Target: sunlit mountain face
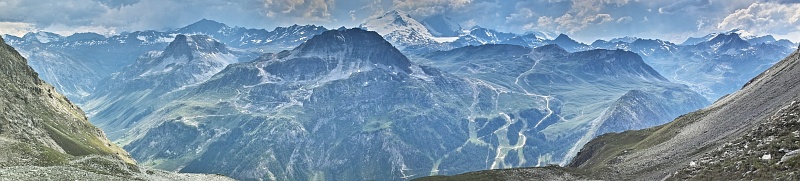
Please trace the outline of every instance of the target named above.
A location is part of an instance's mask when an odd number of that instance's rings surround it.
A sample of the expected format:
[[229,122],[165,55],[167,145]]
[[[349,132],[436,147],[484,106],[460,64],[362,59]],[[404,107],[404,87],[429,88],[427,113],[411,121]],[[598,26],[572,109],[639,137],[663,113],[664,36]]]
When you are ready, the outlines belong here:
[[[228,179],[205,174],[218,174],[241,180],[402,180],[494,169],[560,166],[504,172],[477,172],[465,178],[546,179],[660,179],[666,176],[649,172],[625,153],[649,154],[635,149],[662,149],[656,143],[681,145],[664,139],[694,138],[704,130],[686,130],[682,125],[721,120],[715,109],[757,115],[764,120],[789,120],[762,116],[780,105],[791,107],[794,102],[751,105],[736,101],[771,102],[770,95],[754,95],[753,90],[773,90],[772,82],[785,79],[763,76],[778,75],[792,67],[785,58],[796,51],[800,37],[800,22],[795,18],[800,4],[789,2],[728,2],[548,1],[359,1],[241,1],[237,2],[153,0],[80,2],[68,0],[55,3],[0,2],[0,32],[15,66],[22,62],[30,66],[28,75],[43,79],[61,102],[55,108],[64,110],[98,127],[91,140],[58,140],[65,124],[48,124],[32,137],[58,152],[68,151],[54,163],[34,165],[56,173],[74,168],[91,171],[97,167],[81,167],[91,154],[112,155],[111,151],[124,149],[108,163],[131,164],[122,172],[98,171],[99,176],[70,173],[76,179],[129,178],[152,180],[186,177]],[[21,116],[36,113],[39,103],[15,91],[0,121],[18,124]],[[710,132],[715,141],[695,142],[700,150],[676,156],[691,156],[721,147],[719,140],[738,140],[751,126],[737,121],[736,134]],[[43,155],[15,148],[15,155],[0,158],[0,175],[7,173],[15,178],[31,176],[23,163],[3,164],[21,155]],[[695,160],[680,158],[668,168],[687,177],[700,178],[709,171],[679,167]],[[65,143],[104,148],[95,153],[73,154]],[[603,171],[629,167],[646,170],[606,176]],[[0,126],[0,133],[26,133],[21,126]],[[780,147],[781,153],[766,149],[771,155],[792,155],[793,147]],[[17,82],[16,69],[7,68],[5,78]],[[603,150],[610,145],[623,146],[626,151]],[[751,178],[784,178],[777,175],[762,174]],[[761,112],[744,111],[748,106],[764,108]],[[751,85],[760,85],[746,93],[736,92]],[[731,157],[709,152],[704,158]],[[790,156],[774,164],[793,163]],[[170,172],[196,173],[200,175],[176,175]],[[625,147],[635,142],[641,147]],[[765,121],[771,125],[785,122]]]

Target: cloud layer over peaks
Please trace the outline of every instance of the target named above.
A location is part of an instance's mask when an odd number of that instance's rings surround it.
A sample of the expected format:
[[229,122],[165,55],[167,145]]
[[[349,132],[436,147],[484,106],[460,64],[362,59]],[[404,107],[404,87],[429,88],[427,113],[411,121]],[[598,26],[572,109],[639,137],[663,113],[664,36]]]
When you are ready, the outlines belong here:
[[346,27],[356,27],[366,19],[380,15],[391,10],[404,11],[419,20],[438,15],[449,17],[465,28],[479,26],[507,32],[520,33],[539,31],[568,34],[579,41],[588,42],[598,39],[627,36],[664,39],[677,42],[681,42],[690,36],[700,36],[710,33],[740,29],[759,34],[773,34],[780,38],[790,38],[794,41],[800,41],[800,13],[797,0],[596,0],[422,0],[250,0],[229,1],[207,0],[38,0],[2,0],[0,6],[0,34],[20,34],[25,32],[42,30],[65,34],[86,31],[113,34],[125,31],[172,29],[187,25],[204,18],[218,21],[233,26],[270,29],[279,26],[288,26],[294,24],[315,24],[331,28]]

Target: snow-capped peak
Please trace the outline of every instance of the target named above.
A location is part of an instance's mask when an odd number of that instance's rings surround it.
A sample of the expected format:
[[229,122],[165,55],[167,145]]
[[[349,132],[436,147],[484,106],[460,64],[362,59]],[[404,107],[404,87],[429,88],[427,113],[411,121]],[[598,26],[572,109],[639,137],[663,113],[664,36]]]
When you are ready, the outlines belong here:
[[632,43],[637,40],[639,39],[639,38],[627,36],[619,38],[614,38],[608,41],[611,42],[617,42]]
[[433,35],[420,23],[407,14],[396,10],[392,10],[381,16],[366,20],[359,28],[371,31],[375,31],[395,46],[401,49],[405,47],[417,45],[426,45],[439,44],[433,37]]
[[737,34],[741,39],[745,40],[749,40],[757,38],[761,38],[754,34],[745,30],[738,29],[734,29],[727,32],[719,33],[712,33],[702,37],[696,38],[694,37],[690,37],[681,44],[684,45],[692,45],[704,42],[706,42],[710,41],[718,36],[722,35],[726,35]]
[[374,18],[366,20],[361,26],[363,28],[370,31],[374,31],[383,36],[394,32],[401,31],[406,31],[419,33],[420,35],[428,37],[432,37],[429,31],[420,23],[407,14],[396,10],[393,10],[388,12],[381,16]]
[[35,33],[31,32],[25,34],[22,38],[26,40],[27,41],[37,41],[41,43],[46,43],[60,41],[65,37],[62,36],[54,33],[48,32],[40,31]]
[[728,34],[735,33],[739,35],[739,37],[745,40],[749,40],[757,37],[756,35],[748,31],[739,29],[734,29],[724,34]]

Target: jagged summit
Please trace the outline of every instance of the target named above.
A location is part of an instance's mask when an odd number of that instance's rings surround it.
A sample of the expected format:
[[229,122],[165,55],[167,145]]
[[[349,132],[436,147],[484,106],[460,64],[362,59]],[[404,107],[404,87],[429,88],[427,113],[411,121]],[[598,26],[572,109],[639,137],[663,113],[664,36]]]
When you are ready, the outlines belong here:
[[106,85],[100,85],[103,89],[97,91],[99,95],[111,94],[108,92],[118,91],[126,88],[131,89],[148,89],[156,86],[160,91],[169,91],[184,86],[202,82],[206,80],[230,64],[236,63],[237,59],[223,44],[206,35],[177,35],[175,39],[162,51],[153,51],[141,56],[135,63],[114,74],[110,79],[105,81]]
[[481,43],[488,44],[496,44],[501,42],[512,38],[517,35],[512,33],[508,33],[496,31],[496,30],[479,27],[472,29],[469,34],[483,40],[485,40]]
[[229,53],[229,51],[224,44],[221,43],[206,35],[194,35],[190,36],[182,35],[176,35],[175,39],[167,46],[164,52],[164,56],[178,57],[183,55],[188,57],[189,59],[193,59],[193,52],[216,53],[221,53],[225,54]]
[[741,37],[738,33],[733,32],[726,34],[720,34],[716,36],[708,41],[697,44],[700,46],[707,46],[712,48],[718,51],[724,51],[732,49],[738,49],[745,48],[751,45]]
[[554,40],[548,41],[547,42],[547,43],[552,44],[557,44],[561,47],[570,52],[574,52],[586,50],[590,49],[591,47],[582,43],[578,42],[571,38],[567,35],[563,34],[559,34]]
[[727,34],[720,34],[716,36],[710,40],[708,41],[711,43],[727,42],[731,42],[746,43],[742,37],[737,33],[729,33]]
[[573,42],[578,42],[574,40],[567,35],[562,33],[563,34],[559,34],[553,41],[564,42],[568,42],[566,41]]
[[409,60],[398,50],[385,40],[376,32],[355,28],[340,31],[336,30],[327,31],[310,39],[294,49],[298,56],[338,55],[352,59],[359,59],[382,65],[397,67],[409,73],[411,72],[410,68],[411,64]]
[[744,30],[734,29],[726,32],[713,33],[706,35],[702,37],[690,37],[686,40],[680,45],[694,45],[699,44],[704,42],[708,42],[713,40],[720,36],[727,37],[734,36],[734,35],[740,39],[744,40],[751,43],[756,43],[770,42],[770,39],[773,43],[776,40],[771,35],[759,36]]
[[633,43],[635,41],[640,39],[640,38],[628,36],[624,36],[626,37],[616,38],[614,38],[608,41],[611,42],[618,42]]
[[568,52],[563,48],[556,44],[549,44],[534,48],[534,51],[547,52],[556,52],[559,54],[567,54]]
[[319,29],[324,29],[324,27],[315,25],[303,25],[293,24],[292,26],[284,27],[277,27],[272,31],[275,32],[294,31],[296,31],[306,29],[318,30]]
[[29,32],[25,34],[22,38],[27,41],[32,42],[46,43],[53,42],[61,41],[64,37],[58,34],[52,33],[50,32],[40,31],[38,32]]

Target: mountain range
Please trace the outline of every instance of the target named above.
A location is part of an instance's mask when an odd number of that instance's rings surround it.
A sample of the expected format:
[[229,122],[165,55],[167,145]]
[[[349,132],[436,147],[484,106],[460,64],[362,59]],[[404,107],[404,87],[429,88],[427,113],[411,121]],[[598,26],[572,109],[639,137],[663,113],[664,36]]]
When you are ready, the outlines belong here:
[[702,94],[708,99],[712,101],[737,90],[749,80],[772,65],[778,60],[792,52],[797,45],[787,40],[777,41],[769,36],[756,37],[751,35],[743,37],[738,29],[728,32],[711,34],[699,40],[691,38],[686,41],[691,42],[680,45],[661,40],[643,39],[636,38],[632,41],[605,41],[599,40],[592,43],[592,47],[608,49],[621,49],[636,52],[642,56],[645,61],[671,81],[688,85],[694,90]]
[[519,35],[511,33],[500,32],[495,30],[479,27],[474,27],[468,30],[463,29],[456,23],[446,17],[436,16],[427,18],[421,23],[404,12],[394,10],[388,12],[384,15],[365,20],[359,27],[366,30],[377,32],[403,52],[407,54],[415,55],[427,53],[435,51],[448,50],[460,47],[472,45],[497,44],[511,44],[529,47],[536,47],[548,44],[556,44],[571,52],[587,50],[591,49],[590,45],[583,44],[571,39],[566,35],[562,34],[554,39],[548,39],[551,33],[537,32],[531,32],[524,35]]
[[[435,174],[452,174],[473,170],[541,165],[568,160],[589,139],[596,135],[662,124],[674,117],[709,104],[703,97],[684,86],[669,82],[646,64],[635,53],[619,50],[600,50],[570,53],[555,44],[534,49],[513,45],[492,45],[472,46],[425,55],[426,59],[441,61],[435,64],[420,65],[412,61],[377,33],[356,29],[326,31],[291,50],[262,56],[250,62],[233,63],[222,69],[224,60],[211,59],[197,60],[200,56],[226,51],[223,47],[202,35],[178,36],[164,51],[151,53],[104,82],[86,105],[92,120],[143,164],[162,169],[184,172],[219,173],[239,179],[307,180],[320,178],[336,180],[403,179]],[[498,70],[484,73],[458,71],[455,67],[464,66]],[[195,71],[206,65],[220,65],[205,69],[215,73]],[[214,76],[203,80],[193,79],[198,74]],[[207,40],[189,47],[186,43],[199,40]],[[484,161],[466,161],[476,157],[485,158]],[[591,94],[597,99],[580,99]],[[580,87],[597,87],[587,91]]]
[[[475,170],[574,164],[586,158],[598,143],[589,141],[602,134],[646,128],[667,123],[678,116],[703,107],[746,84],[753,77],[793,50],[794,43],[769,36],[753,36],[738,30],[691,39],[679,45],[665,41],[627,37],[584,44],[563,34],[553,37],[551,33],[531,32],[521,35],[477,27],[466,30],[446,17],[430,17],[421,22],[400,11],[390,11],[383,15],[368,19],[358,28],[331,30],[312,25],[279,27],[272,31],[234,27],[204,19],[182,28],[166,31],[140,31],[107,37],[93,33],[79,33],[67,37],[47,32],[29,33],[22,37],[4,36],[45,80],[88,112],[88,117],[142,165],[172,171],[221,174],[244,180],[397,180],[440,174],[451,175]],[[556,167],[548,170],[577,177],[584,177]],[[586,178],[630,178],[610,176],[595,177]]]
[[483,179],[510,180],[536,179],[553,180],[603,179],[608,180],[798,180],[798,165],[800,149],[798,135],[800,106],[797,85],[798,81],[796,77],[800,74],[800,46],[794,52],[749,81],[738,91],[719,100],[710,106],[682,116],[667,124],[646,129],[603,135],[589,142],[566,168],[554,166],[549,167],[483,171],[463,174],[451,177],[430,177],[419,180],[479,180]]
[[323,27],[311,25],[295,25],[288,27],[278,27],[271,31],[260,29],[251,29],[240,27],[231,27],[215,21],[203,19],[197,22],[178,29],[167,31],[139,31],[115,35],[108,37],[94,33],[78,33],[65,37],[57,34],[45,32],[29,33],[22,37],[18,37],[11,35],[3,35],[9,44],[19,50],[22,55],[28,59],[32,67],[40,74],[42,79],[54,85],[59,92],[63,92],[66,96],[80,105],[94,92],[98,82],[125,67],[136,62],[139,56],[151,51],[163,50],[178,34],[190,35],[199,34],[206,35],[231,47],[231,52],[240,61],[249,61],[267,52],[273,52],[293,48],[313,36],[327,30]]
[[[589,45],[578,42],[563,34],[556,36],[547,32],[530,32],[522,35],[507,33],[480,27],[464,28],[445,16],[429,17],[420,22],[402,11],[390,11],[383,15],[365,20],[361,28],[377,32],[399,49],[413,58],[422,54],[473,45],[496,44],[513,44],[532,48],[554,43],[570,52],[598,49],[621,49],[636,52],[649,64],[671,81],[688,85],[711,101],[734,91],[755,74],[764,70],[776,60],[791,52],[795,43],[785,40],[775,40],[771,35],[759,36],[738,29],[723,33],[715,33],[699,38],[690,38],[680,45],[666,41],[627,37],[596,41]],[[211,20],[204,19],[185,27],[164,32],[154,31],[140,31],[115,35],[107,38],[95,33],[78,33],[67,37],[47,32],[29,33],[22,37],[4,35],[8,42],[29,59],[33,68],[42,75],[42,79],[52,83],[61,92],[80,105],[95,91],[96,83],[122,68],[135,62],[138,56],[150,51],[162,50],[178,34],[202,34],[207,35],[229,46],[240,61],[249,61],[265,53],[289,49],[328,29],[313,25],[278,27],[271,31],[230,26]],[[738,38],[744,41],[725,41],[724,37],[733,33],[744,34]],[[732,49],[721,44],[737,44]],[[449,32],[447,36],[436,31]]]

